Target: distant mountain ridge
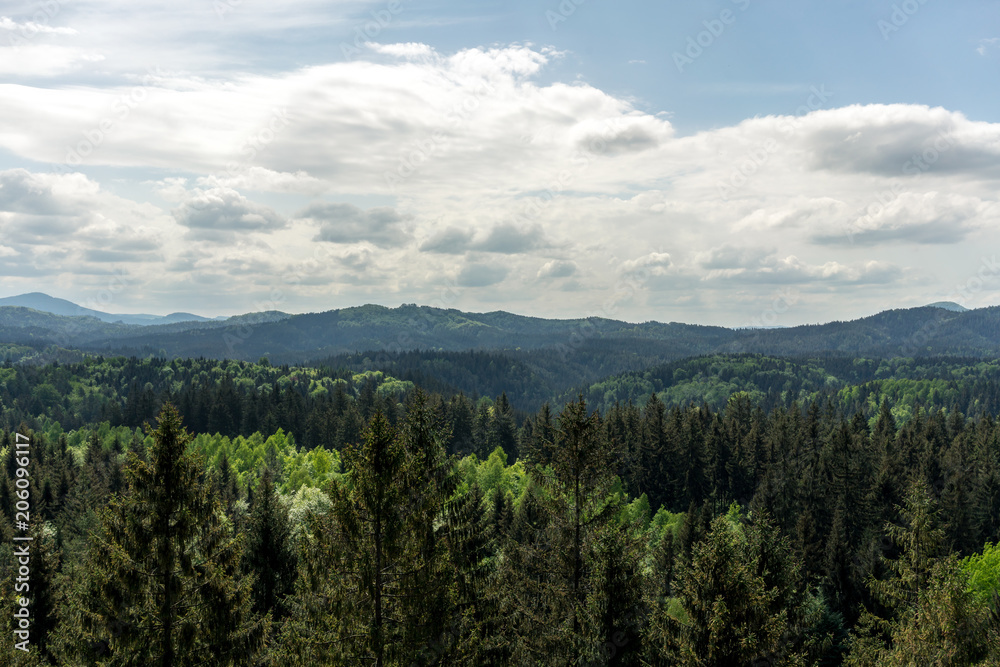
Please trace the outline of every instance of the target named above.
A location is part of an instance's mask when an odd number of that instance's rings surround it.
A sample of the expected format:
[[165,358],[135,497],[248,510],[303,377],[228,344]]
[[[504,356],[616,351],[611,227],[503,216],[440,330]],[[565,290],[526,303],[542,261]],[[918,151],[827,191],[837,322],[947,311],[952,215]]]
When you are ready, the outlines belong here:
[[[28,308],[41,312],[68,317],[93,317],[103,322],[139,325],[166,324],[180,322],[205,322],[214,319],[183,312],[178,312],[163,316],[144,314],[114,314],[87,308],[67,300],[55,297],[39,292],[34,292],[10,297],[0,298],[0,307],[7,306],[16,306]],[[213,318],[217,320],[227,318]]]
[[[344,354],[369,351],[372,361],[391,359],[406,351],[434,351],[494,350],[520,357],[529,355],[554,374],[573,364],[610,374],[697,355],[717,353],[752,353],[798,356],[820,354],[889,357],[939,355],[1000,356],[1000,307],[961,311],[939,305],[891,310],[853,321],[770,329],[739,329],[676,323],[646,322],[638,324],[596,317],[561,320],[522,316],[502,311],[475,313],[408,304],[395,308],[369,305],[296,315],[275,311],[248,314],[221,320],[179,321],[137,325],[120,321],[108,322],[88,313],[69,317],[0,303],[0,342],[38,346],[53,345],[98,353],[148,356],[229,358],[254,361],[267,355],[274,363],[312,362]],[[65,303],[37,294],[31,300],[37,305],[66,308]]]

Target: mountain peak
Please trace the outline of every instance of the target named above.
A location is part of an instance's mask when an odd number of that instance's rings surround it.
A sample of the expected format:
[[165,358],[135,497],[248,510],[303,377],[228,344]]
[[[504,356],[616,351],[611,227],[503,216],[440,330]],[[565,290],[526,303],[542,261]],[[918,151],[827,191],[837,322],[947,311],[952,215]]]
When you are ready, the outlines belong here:
[[931,307],[938,308],[954,312],[967,312],[969,309],[955,302],[949,301],[940,301],[929,304],[924,307]]

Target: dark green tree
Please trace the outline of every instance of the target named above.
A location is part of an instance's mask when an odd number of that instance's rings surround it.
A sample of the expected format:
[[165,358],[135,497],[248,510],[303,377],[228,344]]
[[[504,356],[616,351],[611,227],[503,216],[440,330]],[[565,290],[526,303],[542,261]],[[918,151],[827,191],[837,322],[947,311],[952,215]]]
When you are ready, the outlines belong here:
[[253,577],[253,611],[261,615],[272,614],[272,620],[276,622],[284,618],[287,613],[285,596],[293,592],[297,566],[297,554],[292,545],[287,511],[280,501],[273,484],[271,470],[265,467],[261,480],[256,490],[249,518],[247,542],[243,554],[243,570]]
[[266,640],[266,624],[250,612],[252,580],[238,577],[242,543],[229,527],[218,503],[203,479],[203,462],[187,448],[191,436],[183,429],[178,411],[168,404],[160,412],[148,463],[131,454],[126,469],[127,490],[101,513],[101,525],[90,546],[90,570],[78,597],[82,658],[104,665],[153,665],[169,667],[204,664],[208,655],[218,665],[250,664]]

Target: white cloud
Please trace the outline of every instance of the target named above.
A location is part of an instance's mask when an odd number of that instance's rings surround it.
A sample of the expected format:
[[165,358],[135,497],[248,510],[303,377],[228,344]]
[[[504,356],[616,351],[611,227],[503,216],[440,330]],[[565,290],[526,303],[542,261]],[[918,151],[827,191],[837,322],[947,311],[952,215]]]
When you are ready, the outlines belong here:
[[551,260],[543,265],[539,270],[537,274],[537,278],[562,278],[574,275],[577,271],[577,266],[574,261],[564,260]]
[[[540,75],[559,54],[522,45],[440,52],[420,44],[373,45],[369,58],[254,75],[196,75],[175,70],[99,85],[5,85],[0,88],[0,147],[26,160],[59,162],[86,141],[93,144],[80,169],[111,165],[124,183],[71,173],[0,172],[0,222],[5,244],[37,271],[100,270],[99,258],[127,261],[140,257],[171,274],[162,285],[192,292],[201,284],[237,296],[280,283],[300,260],[324,246],[330,254],[287,289],[288,299],[312,300],[336,293],[349,304],[373,297],[429,303],[450,277],[465,287],[486,288],[501,282],[539,312],[566,315],[596,310],[626,282],[635,287],[617,315],[644,319],[651,309],[699,303],[716,309],[717,318],[736,318],[746,292],[790,284],[813,294],[836,285],[850,299],[875,300],[862,286],[880,284],[881,299],[909,296],[910,281],[958,281],[965,262],[953,258],[999,242],[1000,124],[974,121],[955,111],[916,105],[855,105],[797,116],[768,116],[683,137],[661,116],[585,83],[543,82]],[[460,304],[472,308],[487,303],[487,289],[469,289]],[[934,252],[953,253],[951,269],[932,274]],[[145,194],[162,198],[175,213],[140,202]],[[570,276],[557,289],[537,290],[538,281]],[[662,319],[692,319],[681,312],[657,311]]]
[[366,46],[377,53],[412,59],[417,58],[429,58],[433,56],[435,52],[431,47],[425,44],[417,43],[407,43],[383,44],[368,42]]
[[188,228],[192,238],[211,241],[229,242],[241,234],[256,232],[269,232],[284,228],[287,224],[286,220],[271,208],[248,199],[237,191],[225,188],[215,188],[204,191],[200,191],[177,208],[172,211],[175,220],[184,227]]
[[503,265],[483,262],[471,262],[464,265],[458,274],[456,280],[459,286],[472,288],[485,287],[494,285],[503,281],[509,273],[509,269]]
[[267,192],[309,195],[316,195],[321,194],[329,189],[330,185],[322,180],[309,175],[307,172],[300,170],[293,173],[274,171],[260,166],[251,166],[242,172],[232,176],[215,174],[199,178],[198,185],[204,188],[211,188],[220,187],[241,190],[251,190]]
[[42,23],[31,21],[19,23],[6,16],[0,16],[0,30],[4,30],[16,34],[8,36],[8,44],[12,40],[20,39],[25,40],[30,39],[39,34],[53,34],[72,35],[79,34],[74,28],[51,26],[46,23]]
[[980,40],[976,50],[981,56],[985,56],[990,49],[1000,45],[1000,38],[988,38]]
[[342,244],[366,241],[381,247],[394,247],[408,244],[411,235],[406,227],[411,218],[390,207],[378,207],[367,210],[363,210],[351,204],[341,203],[335,204],[316,202],[297,213],[296,218],[318,226],[318,232],[314,240]]

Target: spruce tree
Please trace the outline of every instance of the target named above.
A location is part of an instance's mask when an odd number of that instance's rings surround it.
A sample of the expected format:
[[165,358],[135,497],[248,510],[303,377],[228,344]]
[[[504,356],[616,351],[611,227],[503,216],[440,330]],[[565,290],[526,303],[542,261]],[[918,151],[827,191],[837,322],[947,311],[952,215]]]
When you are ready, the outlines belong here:
[[253,576],[253,611],[261,615],[271,612],[273,621],[280,621],[287,613],[284,597],[293,592],[296,573],[297,554],[292,547],[290,527],[286,508],[282,505],[274,488],[271,470],[265,467],[263,474],[255,495],[249,519],[248,539],[243,555],[243,570]]
[[101,513],[101,528],[91,541],[89,558],[90,568],[77,602],[83,635],[83,658],[105,665],[151,665],[170,667],[204,664],[208,655],[215,665],[249,664],[266,640],[266,625],[250,613],[252,580],[238,578],[242,544],[227,524],[217,500],[203,481],[204,463],[187,448],[191,437],[182,427],[180,414],[168,403],[160,412],[147,463],[131,453],[126,470],[127,491]]
[[[527,616],[521,630],[520,649],[526,652],[521,661],[544,659],[553,663],[577,663],[591,655],[604,640],[596,629],[587,627],[586,601],[597,582],[595,550],[602,533],[621,505],[620,497],[612,493],[616,455],[615,446],[601,437],[603,431],[598,413],[589,414],[582,397],[567,405],[559,416],[554,444],[539,442],[532,452],[530,474],[538,489],[536,496],[541,516],[530,524],[512,527],[513,534],[524,529],[524,539],[510,541],[509,565],[514,568],[512,593],[515,604]],[[533,635],[530,640],[522,634],[526,630]]]
[[427,517],[434,515],[434,482],[421,473],[436,467],[432,462],[438,455],[430,451],[430,460],[410,455],[421,448],[412,439],[410,453],[404,440],[383,414],[376,409],[359,447],[346,447],[341,454],[351,479],[347,484],[333,483],[329,490],[332,503],[331,512],[313,519],[300,559],[300,580],[295,609],[285,628],[283,664],[310,665],[343,665],[370,664],[380,667],[398,664],[405,659],[419,664],[430,663],[438,654],[427,622],[441,623],[442,618],[428,619],[430,613],[441,615],[439,580],[444,552],[427,532]]

